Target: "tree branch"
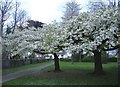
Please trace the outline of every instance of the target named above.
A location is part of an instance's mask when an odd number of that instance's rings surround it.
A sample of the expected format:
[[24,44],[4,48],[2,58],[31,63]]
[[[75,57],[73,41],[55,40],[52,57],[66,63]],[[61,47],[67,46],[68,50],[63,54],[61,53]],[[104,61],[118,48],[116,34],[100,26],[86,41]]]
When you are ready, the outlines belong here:
[[104,51],[110,51],[118,49],[120,46],[120,44],[113,47],[114,48],[102,49]]
[[40,50],[36,49],[32,51],[39,54],[52,54],[52,52],[44,52],[46,51],[42,49]]

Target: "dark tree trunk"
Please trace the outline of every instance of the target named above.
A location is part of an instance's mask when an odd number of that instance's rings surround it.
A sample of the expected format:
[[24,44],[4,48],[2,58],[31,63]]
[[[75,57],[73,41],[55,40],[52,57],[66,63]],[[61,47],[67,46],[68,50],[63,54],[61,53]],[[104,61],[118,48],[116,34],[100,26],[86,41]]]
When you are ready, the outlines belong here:
[[1,27],[0,34],[1,38],[2,37],[4,24],[4,18],[3,20],[4,16],[5,15],[1,14],[1,25],[0,29]]
[[55,72],[60,72],[61,70],[60,71],[59,59],[56,53],[52,54],[54,55],[54,62],[55,68]]
[[79,54],[80,58],[80,62],[82,62],[83,56],[83,51],[80,51]]
[[94,74],[101,75],[99,74],[103,74],[103,70],[101,58],[101,52],[100,52],[97,50],[96,50],[92,53],[94,53],[94,64],[95,62]]
[[120,45],[118,48],[118,58],[117,59],[119,65],[120,63]]

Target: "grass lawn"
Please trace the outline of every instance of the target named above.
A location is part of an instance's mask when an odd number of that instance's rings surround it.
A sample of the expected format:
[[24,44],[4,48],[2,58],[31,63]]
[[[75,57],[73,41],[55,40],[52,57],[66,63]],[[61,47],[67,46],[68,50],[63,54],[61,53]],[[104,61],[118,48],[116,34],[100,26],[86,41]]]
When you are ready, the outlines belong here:
[[63,71],[58,73],[56,72],[51,71],[54,69],[54,65],[51,66],[35,73],[30,75],[27,75],[23,77],[18,78],[14,80],[13,80],[3,83],[3,85],[117,85],[118,83],[118,64],[116,63],[111,63],[103,64],[104,70],[106,73],[105,75],[97,76],[96,76],[90,73],[94,72],[93,71],[94,67],[94,63],[81,63],[79,62],[72,64],[69,62],[60,62],[61,68],[62,70]]
[[50,62],[51,61],[46,61],[46,62],[35,64],[30,64],[17,67],[16,67],[5,69],[2,70],[2,75],[6,75],[17,71],[28,69],[32,68],[46,64]]

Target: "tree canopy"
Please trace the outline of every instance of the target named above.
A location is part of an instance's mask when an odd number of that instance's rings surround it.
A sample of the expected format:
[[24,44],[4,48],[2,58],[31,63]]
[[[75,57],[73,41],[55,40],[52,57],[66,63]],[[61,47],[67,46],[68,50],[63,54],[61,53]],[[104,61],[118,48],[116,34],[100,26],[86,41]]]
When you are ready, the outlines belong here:
[[111,48],[117,45],[118,43],[119,30],[117,24],[118,26],[118,9],[116,8],[105,7],[101,9],[100,8],[98,12],[94,13],[86,12],[88,13],[82,13],[77,17],[75,17],[71,19],[66,22],[65,26],[68,31],[67,32],[69,33],[67,33],[69,37],[69,40],[68,38],[67,43],[72,44],[69,46],[74,46],[70,48],[74,50],[78,49],[87,50],[91,51],[94,50],[100,50],[108,48]]
[[[79,16],[74,17],[67,21],[62,26],[55,22],[52,24],[47,25],[43,26],[43,29],[38,29],[34,28],[26,29],[22,31],[17,30],[16,29],[15,34],[10,34],[6,36],[5,37],[6,43],[10,43],[6,45],[16,44],[17,46],[14,45],[15,51],[16,53],[16,50],[23,50],[21,49],[36,47],[36,48],[40,47],[48,51],[53,51],[53,49],[61,46],[64,46],[63,50],[82,50],[80,49],[87,51],[97,50],[101,50],[109,48],[115,47],[118,43],[119,30],[117,26],[118,23],[117,18],[118,20],[118,15],[117,8],[103,7],[105,8],[100,9],[98,12],[94,13],[85,12],[80,14]],[[13,50],[14,52],[14,49],[10,49]]]

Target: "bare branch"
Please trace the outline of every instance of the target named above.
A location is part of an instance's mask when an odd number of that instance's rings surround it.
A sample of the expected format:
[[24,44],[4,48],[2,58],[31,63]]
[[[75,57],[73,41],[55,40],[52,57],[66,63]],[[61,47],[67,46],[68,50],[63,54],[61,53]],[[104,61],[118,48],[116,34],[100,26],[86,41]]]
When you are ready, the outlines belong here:
[[10,16],[10,12],[12,9],[12,4],[13,6],[12,0],[3,0],[1,1],[0,2],[0,15],[1,13],[0,17],[1,25],[0,23],[1,29],[1,36],[2,36],[4,24],[6,20],[7,22],[7,20]]

